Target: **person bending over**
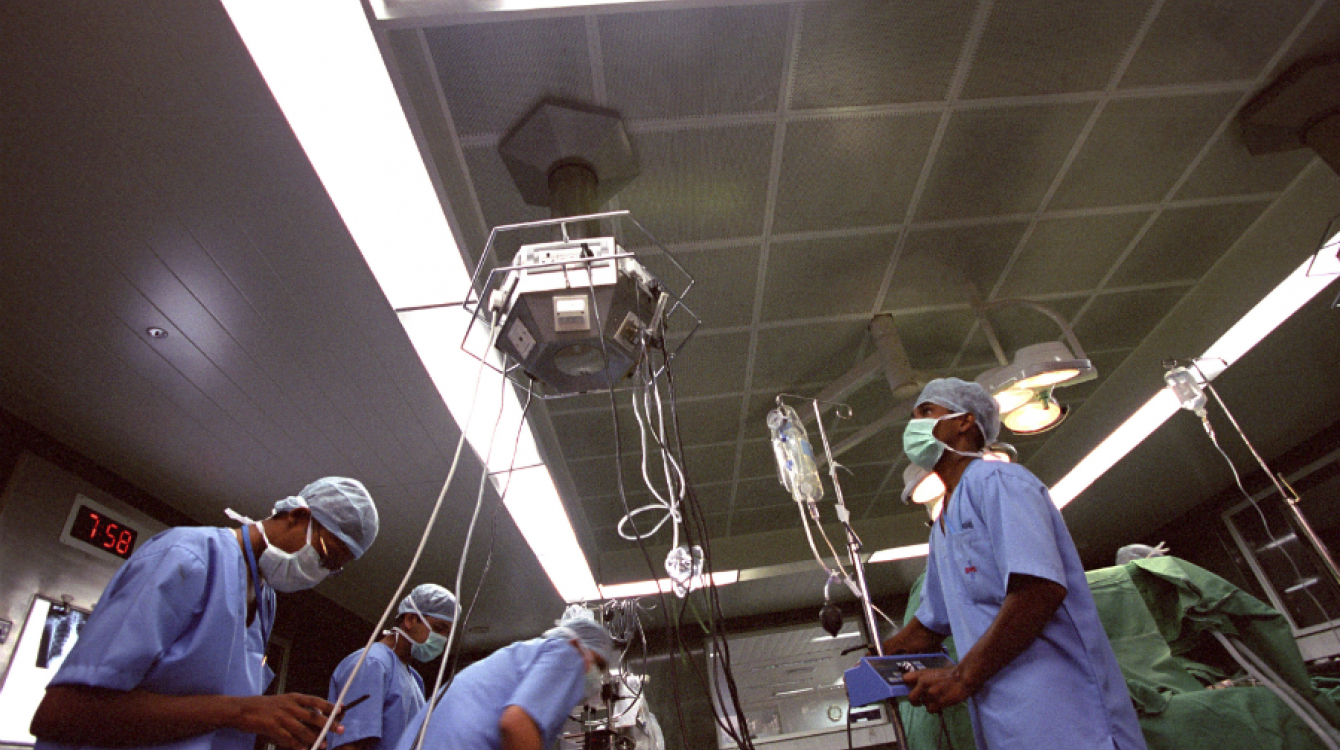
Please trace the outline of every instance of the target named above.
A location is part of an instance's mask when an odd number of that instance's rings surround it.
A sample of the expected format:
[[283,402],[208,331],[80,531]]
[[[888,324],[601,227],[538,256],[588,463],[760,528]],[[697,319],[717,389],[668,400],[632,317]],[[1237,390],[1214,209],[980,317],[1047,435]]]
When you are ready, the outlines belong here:
[[[539,638],[510,644],[458,673],[432,712],[422,747],[426,750],[538,750],[551,747],[568,716],[577,705],[598,701],[604,674],[613,658],[613,640],[604,627],[587,616],[569,616]],[[425,707],[402,735],[397,750],[413,750],[429,708]]]

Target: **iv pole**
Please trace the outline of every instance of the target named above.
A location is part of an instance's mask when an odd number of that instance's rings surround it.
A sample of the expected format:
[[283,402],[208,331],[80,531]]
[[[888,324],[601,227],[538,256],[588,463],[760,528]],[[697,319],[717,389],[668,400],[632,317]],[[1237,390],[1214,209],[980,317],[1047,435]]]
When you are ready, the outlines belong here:
[[[866,631],[870,640],[869,648],[879,656],[883,656],[882,643],[879,637],[879,630],[870,599],[870,590],[865,577],[864,565],[861,558],[862,544],[850,523],[850,512],[845,505],[843,495],[829,441],[824,427],[819,399],[811,399],[835,494],[835,506],[838,517],[846,533],[848,555],[856,577],[856,585],[860,592],[858,597],[861,608]],[[895,703],[889,700],[889,712],[899,747],[904,750],[908,747],[905,730]]]

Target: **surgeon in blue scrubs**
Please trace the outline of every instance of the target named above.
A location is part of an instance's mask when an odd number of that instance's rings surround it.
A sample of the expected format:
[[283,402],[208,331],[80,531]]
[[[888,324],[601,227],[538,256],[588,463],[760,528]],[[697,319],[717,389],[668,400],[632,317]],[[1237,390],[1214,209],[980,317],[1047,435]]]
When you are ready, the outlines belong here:
[[373,501],[361,482],[331,476],[309,484],[298,494],[275,503],[272,516],[258,523],[227,512],[245,524],[242,528],[180,527],[160,533],[143,545],[113,576],[69,656],[53,678],[30,726],[38,750],[75,748],[146,747],[164,750],[251,750],[258,735],[287,750],[302,750],[310,745],[335,707],[319,697],[296,694],[262,696],[274,673],[262,661],[275,616],[275,591],[290,592],[310,588],[364,554],[378,533],[378,517]]
[[600,698],[604,675],[613,657],[613,640],[604,627],[587,615],[574,615],[565,618],[540,638],[514,643],[467,667],[457,675],[436,707],[426,706],[402,735],[396,750],[413,750],[426,715],[432,712],[423,744],[424,750],[537,750],[552,747],[568,715],[582,702],[596,703]]
[[365,652],[361,649],[347,656],[339,665],[330,680],[328,700],[334,703],[344,689],[346,705],[366,697],[364,702],[350,707],[343,716],[344,733],[331,738],[330,747],[348,747],[354,750],[393,750],[405,727],[426,703],[423,679],[409,664],[410,659],[425,663],[442,656],[457,609],[456,598],[447,588],[427,582],[418,586],[401,601],[394,626]]
[[932,652],[951,634],[961,654],[957,666],[908,673],[909,701],[935,712],[971,698],[973,727],[978,747],[993,750],[1112,750],[1145,750],[1146,746],[1115,656],[1103,630],[1075,546],[1044,484],[1017,464],[980,460],[984,447],[996,441],[1000,426],[998,406],[982,386],[951,377],[928,382],[918,398],[903,441],[910,462],[939,475],[946,487],[944,508],[932,528],[926,576],[918,612],[906,626],[883,643],[886,654]]

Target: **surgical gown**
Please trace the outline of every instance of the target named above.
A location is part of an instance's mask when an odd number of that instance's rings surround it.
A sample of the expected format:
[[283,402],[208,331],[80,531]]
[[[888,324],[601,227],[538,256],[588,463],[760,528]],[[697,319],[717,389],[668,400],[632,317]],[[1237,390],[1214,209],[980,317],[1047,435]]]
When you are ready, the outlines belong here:
[[[502,742],[499,721],[505,708],[515,704],[528,714],[540,730],[544,747],[551,747],[569,714],[584,699],[584,658],[568,641],[560,639],[534,639],[512,644],[469,666],[457,675],[432,713],[423,747],[435,750],[499,750]],[[413,721],[401,737],[397,750],[412,750],[428,709],[427,705]]]
[[[252,696],[261,694],[274,675],[263,663],[265,644],[273,622],[275,607],[274,592],[262,586],[253,623],[247,625],[247,562],[231,528],[185,527],[163,531],[144,544],[113,576],[73,648],[50,685],[76,684],[125,691],[137,688],[163,694]],[[170,743],[138,746],[160,750],[252,750],[256,737],[229,728]],[[81,746],[38,740],[36,750],[65,750]],[[116,722],[117,716],[106,716],[106,722]]]
[[1144,750],[1146,746],[1115,656],[1099,620],[1081,562],[1059,512],[1043,484],[1022,466],[976,459],[967,467],[947,506],[942,521],[932,528],[926,580],[916,617],[926,628],[955,637],[960,656],[968,652],[993,622],[1003,603],[1010,574],[1020,573],[1053,581],[1066,587],[1067,597],[1032,644],[984,684],[973,698],[972,722],[979,750],[1040,750],[1044,748]]
[[[344,726],[344,734],[330,736],[330,746],[335,747],[368,738],[380,738],[374,748],[393,750],[406,726],[425,704],[424,685],[420,675],[400,660],[391,648],[381,643],[373,643],[362,666],[345,695],[346,704],[367,695],[366,701],[346,711],[341,722]],[[361,655],[362,649],[349,655],[338,666],[330,681],[328,700],[334,703]]]

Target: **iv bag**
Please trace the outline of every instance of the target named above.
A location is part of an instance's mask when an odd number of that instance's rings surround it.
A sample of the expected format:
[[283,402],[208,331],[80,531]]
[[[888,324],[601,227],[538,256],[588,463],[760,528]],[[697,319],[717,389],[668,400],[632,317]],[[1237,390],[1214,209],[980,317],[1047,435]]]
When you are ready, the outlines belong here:
[[787,405],[781,405],[769,413],[767,419],[778,469],[779,480],[796,502],[815,503],[823,497],[824,491],[811,446],[805,428],[794,409]]
[[1207,400],[1203,390],[1189,369],[1184,367],[1178,367],[1168,371],[1164,377],[1165,381],[1179,401],[1182,408],[1203,416]]

